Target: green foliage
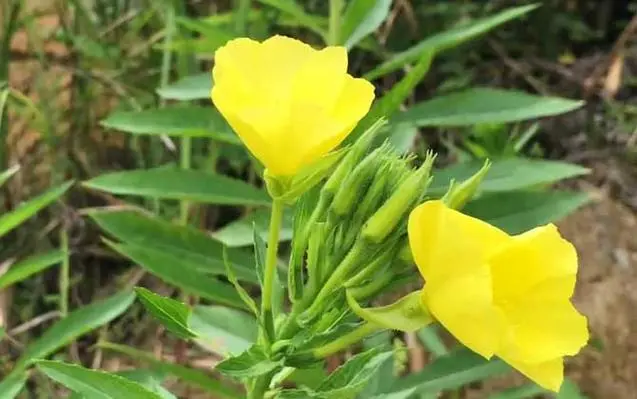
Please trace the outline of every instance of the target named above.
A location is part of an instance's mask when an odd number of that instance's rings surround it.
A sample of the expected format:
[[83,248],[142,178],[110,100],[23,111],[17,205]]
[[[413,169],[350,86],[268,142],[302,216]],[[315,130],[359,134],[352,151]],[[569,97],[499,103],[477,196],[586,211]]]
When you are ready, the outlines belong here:
[[257,377],[269,373],[282,365],[282,360],[274,361],[267,355],[263,348],[258,345],[253,345],[241,354],[227,358],[218,364],[215,369],[225,375],[240,379]]
[[20,373],[14,373],[9,376],[0,382],[0,399],[13,399],[17,397],[23,389],[26,383],[28,376],[24,371]]
[[135,290],[137,297],[148,311],[166,327],[172,333],[183,339],[188,339],[198,336],[188,326],[188,320],[192,311],[185,305],[178,301],[158,295],[142,287],[137,287]]
[[87,397],[99,399],[119,399],[124,397],[132,399],[162,399],[161,396],[126,378],[109,373],[91,370],[75,365],[60,362],[40,360],[36,362],[38,369],[49,377],[74,391]]
[[50,267],[62,262],[64,258],[64,253],[58,249],[47,253],[35,255],[21,261],[11,266],[9,270],[0,276],[0,289],[1,289],[26,279],[33,275],[41,272]]
[[220,306],[196,306],[189,320],[189,328],[194,331],[200,337],[197,342],[212,352],[223,355],[234,354],[238,354],[245,351],[256,342],[257,334],[257,322],[254,317],[246,313]]

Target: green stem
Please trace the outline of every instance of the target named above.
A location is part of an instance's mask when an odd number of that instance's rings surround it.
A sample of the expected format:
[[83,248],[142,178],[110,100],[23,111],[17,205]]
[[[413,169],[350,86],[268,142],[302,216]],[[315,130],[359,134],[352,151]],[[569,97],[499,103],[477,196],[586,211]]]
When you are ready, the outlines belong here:
[[251,5],[251,0],[237,0],[235,8],[236,8],[235,15],[235,30],[238,36],[245,36],[247,33],[247,28],[248,16],[250,11]]
[[248,386],[248,392],[247,399],[263,399],[269,387],[273,377],[277,374],[278,370],[275,370],[268,373],[258,377],[254,380],[253,380],[252,384]]
[[272,312],[272,297],[273,285],[276,273],[277,257],[279,238],[283,215],[283,202],[274,198],[272,204],[268,239],[263,280],[261,311],[264,322],[264,326],[267,330],[268,336],[273,337],[274,330]]
[[329,5],[329,28],[327,41],[328,45],[332,45],[332,46],[340,44],[341,13],[343,6],[343,0],[330,0]]
[[[180,167],[185,170],[189,170],[191,168],[192,160],[192,141],[191,137],[184,136],[181,140]],[[181,200],[180,205],[180,222],[183,226],[188,224],[190,202],[186,200]]]
[[68,314],[68,298],[70,283],[70,265],[68,241],[68,235],[66,229],[62,227],[60,234],[61,247],[63,254],[63,258],[60,271],[59,284],[60,295],[59,300],[59,309],[61,318],[65,318]]
[[324,358],[347,348],[374,333],[383,329],[383,327],[371,323],[365,322],[354,330],[347,334],[338,338],[335,340],[321,347],[317,348],[312,351],[314,356],[318,358]]

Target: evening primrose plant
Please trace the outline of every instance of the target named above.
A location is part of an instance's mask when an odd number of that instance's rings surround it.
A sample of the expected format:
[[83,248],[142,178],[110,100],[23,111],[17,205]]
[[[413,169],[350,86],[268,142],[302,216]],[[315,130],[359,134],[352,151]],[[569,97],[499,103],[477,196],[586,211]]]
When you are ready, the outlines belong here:
[[[467,181],[453,185],[441,200],[427,198],[434,156],[430,152],[417,168],[414,157],[397,155],[387,143],[369,151],[383,120],[374,125],[351,146],[333,157],[331,151],[342,142],[369,108],[374,94],[370,83],[348,76],[346,50],[335,47],[316,50],[296,40],[278,35],[260,43],[246,38],[234,40],[220,49],[213,75],[216,83],[211,99],[255,157],[263,162],[273,205],[263,273],[260,310],[247,294],[243,296],[259,321],[259,340],[244,352],[225,358],[215,369],[244,383],[250,398],[355,398],[389,353],[375,348],[357,355],[316,386],[286,389],[282,382],[296,370],[311,369],[328,357],[382,330],[415,331],[432,323],[440,323],[465,346],[487,359],[497,356],[544,388],[557,392],[563,382],[563,356],[575,355],[588,341],[587,322],[571,303],[577,269],[577,257],[573,246],[560,236],[555,226],[549,224],[514,236],[457,210],[476,192],[489,164]],[[290,312],[273,317],[272,286],[278,279],[276,260],[282,207],[296,203],[294,236],[287,274]],[[418,275],[411,262],[412,256],[424,281],[424,289],[408,294],[394,303],[379,307],[365,307],[390,290],[408,291]],[[319,166],[326,158],[333,167]]]

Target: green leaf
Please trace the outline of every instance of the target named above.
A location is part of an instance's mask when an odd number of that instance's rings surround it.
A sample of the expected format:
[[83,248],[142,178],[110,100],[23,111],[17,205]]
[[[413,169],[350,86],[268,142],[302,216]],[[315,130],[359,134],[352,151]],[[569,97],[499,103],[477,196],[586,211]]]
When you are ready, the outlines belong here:
[[196,306],[194,309],[189,321],[189,326],[191,330],[195,331],[200,338],[196,340],[200,345],[215,353],[223,355],[238,354],[245,351],[256,342],[257,336],[257,323],[254,317],[246,313],[219,306]]
[[438,331],[437,325],[433,324],[426,327],[418,331],[417,335],[420,340],[425,347],[432,355],[436,357],[440,357],[448,354],[449,352],[445,344],[439,336]]
[[[213,237],[229,247],[238,247],[254,245],[254,235],[253,228],[256,227],[259,237],[263,240],[267,240],[270,210],[261,208],[257,209],[243,217],[232,222],[223,227],[212,234]],[[290,208],[286,208],[284,211],[279,240],[282,242],[291,240],[292,236],[293,214]]]
[[1,216],[0,219],[0,238],[6,234],[34,215],[42,209],[61,197],[72,185],[72,181],[51,189],[40,195],[20,205],[14,210]]
[[413,332],[424,327],[433,321],[431,315],[425,310],[421,304],[421,292],[417,291],[410,293],[392,304],[380,307],[370,308],[362,308],[347,290],[347,301],[352,311],[363,319],[373,324],[379,325],[385,328],[407,332]]
[[28,376],[24,373],[12,373],[0,382],[0,399],[13,399],[17,397],[23,389],[26,383]]
[[307,28],[324,38],[326,37],[326,31],[317,21],[315,17],[309,14],[294,0],[256,0],[260,3],[272,7],[293,18],[295,22],[302,26]]
[[180,266],[181,262],[180,258],[167,252],[158,251],[154,249],[130,243],[124,244],[109,243],[107,244],[116,251],[129,258],[156,276],[169,283],[181,288],[186,291],[204,298],[234,307],[241,308],[245,306],[234,289],[229,285],[214,278],[200,271],[193,269],[185,270]]
[[219,113],[212,107],[200,107],[192,105],[169,106],[161,109],[151,109],[140,111],[118,111],[111,114],[101,123],[104,127],[138,135],[164,135],[186,137],[205,137],[232,144],[240,144],[240,141]]
[[521,386],[510,388],[498,393],[490,395],[487,399],[521,399],[534,398],[538,396],[547,392],[546,390],[533,383],[529,383]]
[[394,355],[391,351],[379,353],[377,349],[372,349],[365,352],[358,354],[337,369],[318,387],[317,392],[320,393],[322,398],[329,399],[353,399],[365,388],[371,377],[375,375],[379,368],[389,359]]
[[529,192],[517,191],[515,192],[507,192],[485,196],[468,203],[463,212],[486,221],[491,224],[504,230],[510,234],[517,234],[547,223],[555,222],[571,213],[591,199],[584,193],[573,193],[564,191],[536,192]]
[[[520,158],[510,158],[493,161],[487,174],[483,179],[478,191],[484,194],[509,191],[547,184],[589,173],[589,169],[577,165],[562,162]],[[452,179],[458,182],[466,180],[483,167],[483,161],[478,160],[454,165],[444,169],[434,172],[433,182],[428,189],[428,193],[432,195],[443,195],[447,190]]]
[[385,389],[383,394],[376,396],[375,399],[407,399],[419,394],[454,389],[473,382],[485,379],[489,377],[502,374],[510,370],[509,366],[498,359],[487,360],[467,349],[463,348],[435,360],[421,371],[399,379],[393,384]]
[[227,258],[227,253],[224,247],[224,262],[226,269],[226,274],[228,279],[233,285],[237,293],[243,302],[247,307],[255,316],[259,317],[259,310],[257,305],[250,295],[240,284],[232,268],[231,264]]
[[[0,173],[0,187],[4,185],[7,181],[9,179],[18,171],[20,170],[20,166],[21,165],[17,164]],[[0,115],[1,117],[2,113],[0,110]]]
[[26,279],[31,276],[40,272],[62,261],[65,255],[63,251],[59,250],[55,250],[47,253],[35,255],[21,261],[11,266],[7,272],[0,276],[0,290],[15,283]]
[[[138,212],[130,211],[111,212],[107,211],[96,211],[90,213],[91,218],[105,231],[125,243],[135,244],[159,252],[164,253],[173,258],[179,258],[179,265],[185,269],[216,275],[225,275],[225,266],[223,260],[223,245],[203,232],[188,226],[179,226],[157,217],[146,216]],[[236,249],[228,249],[228,254],[239,279],[254,284],[258,283],[254,268],[255,258],[248,252]]]
[[444,50],[455,47],[462,43],[481,35],[504,23],[517,18],[535,9],[539,5],[526,5],[524,6],[510,8],[492,16],[480,19],[474,21],[445,31],[425,39],[409,49],[395,55],[365,75],[365,79],[372,80],[385,75],[404,66],[404,65],[417,59],[425,52],[433,52],[438,53]]
[[165,378],[166,373],[156,370],[132,369],[134,370],[126,370],[118,372],[117,375],[138,383],[150,391],[158,395],[163,399],[177,399],[177,397],[161,386]]
[[561,387],[560,392],[554,397],[557,399],[587,399],[587,396],[583,395],[580,390],[578,386],[572,381],[568,379],[565,379]]
[[341,29],[344,46],[348,49],[352,48],[364,38],[376,31],[387,17],[391,8],[392,0],[354,0],[349,5],[344,16]]
[[221,175],[194,170],[189,170],[174,168],[157,168],[145,170],[137,170],[109,173],[94,178],[83,183],[87,187],[115,194],[140,196],[154,198],[182,200],[186,200],[211,204],[228,205],[270,205],[270,200],[265,192],[241,180],[234,179]]
[[76,365],[53,361],[39,360],[37,364],[38,369],[52,379],[72,390],[93,399],[119,399],[123,398],[132,399],[163,399],[159,395],[152,392],[145,388],[141,385],[126,378],[109,373],[87,369]]
[[188,368],[184,366],[166,362],[156,359],[152,353],[144,352],[128,346],[104,342],[100,342],[97,346],[101,348],[117,352],[125,355],[136,361],[141,361],[150,364],[154,368],[177,377],[179,381],[199,388],[220,398],[227,399],[237,399],[241,398],[240,394],[235,390],[223,385],[219,380],[212,377],[202,371]]
[[437,97],[431,100],[416,104],[406,111],[398,114],[389,122],[394,123],[409,123],[420,127],[429,126],[466,126],[487,123],[505,123],[532,119],[562,114],[577,109],[583,105],[583,101],[576,101],[557,97],[539,96],[517,91],[488,88],[473,88]]
[[47,357],[63,347],[69,344],[79,337],[111,321],[125,312],[134,300],[134,294],[129,291],[124,291],[101,301],[97,301],[73,311],[65,318],[56,322],[26,348],[13,370],[21,370],[28,366],[33,360]]
[[209,99],[210,97],[213,84],[212,77],[210,72],[207,72],[185,77],[173,83],[156,90],[159,96],[165,99],[186,101],[193,100]]
[[254,345],[238,356],[227,358],[218,364],[215,369],[223,374],[239,379],[244,378],[251,378],[261,376],[274,370],[282,365],[282,361],[274,361],[270,360],[264,351],[260,346]]
[[174,334],[183,339],[189,339],[197,336],[188,326],[188,320],[191,313],[191,309],[183,303],[170,298],[163,297],[141,287],[136,287],[135,290],[137,296],[147,310],[157,319],[170,331]]

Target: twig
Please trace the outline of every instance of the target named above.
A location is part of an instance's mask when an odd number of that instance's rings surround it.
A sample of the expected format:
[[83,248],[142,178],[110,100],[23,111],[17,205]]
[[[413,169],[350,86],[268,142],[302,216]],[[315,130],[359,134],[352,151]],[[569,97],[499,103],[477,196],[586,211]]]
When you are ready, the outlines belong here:
[[530,75],[525,67],[511,58],[506,50],[496,41],[490,38],[488,42],[491,47],[506,65],[512,70],[519,75],[535,90],[539,93],[544,95],[548,95],[549,91],[541,81]]
[[50,320],[58,318],[61,316],[61,312],[58,310],[45,313],[30,320],[14,328],[8,332],[9,335],[14,336],[19,335],[28,331]]
[[590,96],[596,88],[603,73],[611,66],[613,62],[621,53],[625,47],[629,39],[637,30],[637,12],[629,22],[613,45],[613,46],[605,62],[599,64],[584,82],[585,86],[585,95]]

